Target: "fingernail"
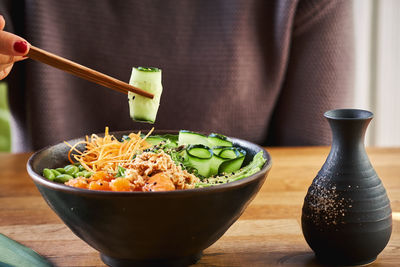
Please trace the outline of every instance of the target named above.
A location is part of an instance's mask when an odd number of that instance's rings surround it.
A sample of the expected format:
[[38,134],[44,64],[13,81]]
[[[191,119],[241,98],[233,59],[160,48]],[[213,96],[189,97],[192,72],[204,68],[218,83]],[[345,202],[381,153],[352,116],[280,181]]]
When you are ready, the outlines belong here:
[[13,47],[16,52],[21,53],[25,53],[27,51],[28,47],[28,45],[26,41],[19,41],[15,42]]

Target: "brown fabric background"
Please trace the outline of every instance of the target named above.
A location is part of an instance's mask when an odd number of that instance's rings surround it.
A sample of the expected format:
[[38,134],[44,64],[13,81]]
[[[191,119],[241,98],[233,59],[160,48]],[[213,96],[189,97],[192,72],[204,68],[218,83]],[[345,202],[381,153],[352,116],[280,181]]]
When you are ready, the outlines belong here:
[[[264,145],[307,145],[326,144],[330,142],[329,128],[322,115],[327,109],[347,107],[352,103],[353,56],[352,2],[333,0],[276,1],[254,0],[175,0],[125,1],[99,0],[71,1],[63,0],[17,1],[1,0],[0,13],[5,16],[7,30],[23,36],[34,45],[128,82],[132,66],[156,66],[163,69],[163,94],[155,129],[185,129],[219,133],[242,138]],[[112,130],[129,130],[148,129],[152,126],[130,120],[126,96],[29,59],[16,65],[8,80],[13,118],[14,151],[35,150],[44,146],[87,134],[104,131],[106,125]]]

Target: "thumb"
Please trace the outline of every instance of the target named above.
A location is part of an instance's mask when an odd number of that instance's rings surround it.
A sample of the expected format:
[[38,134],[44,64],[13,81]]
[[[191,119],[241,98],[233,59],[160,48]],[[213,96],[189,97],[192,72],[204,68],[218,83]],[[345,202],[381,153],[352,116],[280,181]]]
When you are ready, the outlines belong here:
[[[13,56],[22,56],[27,54],[29,50],[29,43],[24,39],[18,36],[8,32],[2,31],[0,31],[0,54],[8,55]],[[3,16],[0,16],[0,26],[4,26],[5,22]]]

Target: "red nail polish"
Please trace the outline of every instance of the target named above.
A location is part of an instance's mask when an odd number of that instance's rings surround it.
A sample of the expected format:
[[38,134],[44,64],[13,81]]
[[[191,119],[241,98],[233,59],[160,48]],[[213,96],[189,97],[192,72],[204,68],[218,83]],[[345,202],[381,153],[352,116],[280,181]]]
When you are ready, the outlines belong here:
[[28,45],[26,41],[19,41],[15,42],[13,47],[16,52],[21,53],[25,53],[27,51],[28,47]]

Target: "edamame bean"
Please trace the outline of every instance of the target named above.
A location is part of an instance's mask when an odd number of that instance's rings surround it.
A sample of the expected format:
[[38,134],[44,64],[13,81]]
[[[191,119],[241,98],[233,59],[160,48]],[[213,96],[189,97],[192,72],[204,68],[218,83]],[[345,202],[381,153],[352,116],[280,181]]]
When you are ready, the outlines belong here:
[[60,172],[55,169],[51,169],[52,173],[53,172],[55,176],[56,177],[61,174]]
[[90,178],[92,176],[92,172],[90,172],[86,170],[78,172],[75,174],[74,175],[75,178],[80,177]]
[[77,172],[74,176],[75,178],[80,177],[84,177],[84,172],[80,171],[81,172]]
[[61,174],[55,177],[55,181],[63,183],[67,182],[69,180],[74,178],[74,177],[68,174]]
[[84,175],[85,178],[90,178],[91,177],[93,173],[88,171],[84,171],[85,174]]
[[85,169],[81,164],[80,162],[76,162],[71,165],[73,165],[79,168],[80,171],[86,170]]
[[74,176],[78,171],[79,173],[79,168],[77,166],[73,165],[68,165],[64,167],[65,173],[66,174],[71,175],[69,176]]
[[65,174],[65,169],[63,168],[56,168],[56,172],[57,171],[62,174]]
[[43,176],[47,179],[52,181],[53,179],[54,181],[55,176],[56,175],[52,172],[53,171],[47,168],[46,167],[43,171]]

